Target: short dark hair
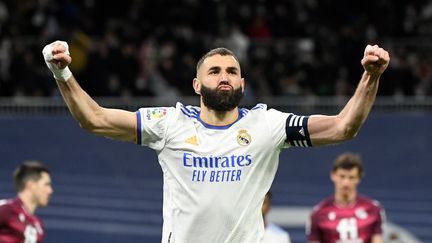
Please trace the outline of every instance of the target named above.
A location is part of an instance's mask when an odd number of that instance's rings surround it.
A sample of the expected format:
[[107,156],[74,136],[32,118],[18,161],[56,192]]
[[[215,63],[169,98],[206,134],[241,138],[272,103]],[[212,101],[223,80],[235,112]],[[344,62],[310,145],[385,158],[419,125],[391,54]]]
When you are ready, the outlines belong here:
[[30,180],[38,181],[41,177],[42,172],[46,172],[46,173],[50,174],[50,171],[47,166],[38,161],[25,161],[15,169],[13,173],[13,178],[16,189],[19,193],[21,191],[25,188],[25,184]]
[[266,194],[265,196],[269,199],[270,202],[272,198],[273,197],[272,192],[270,189]]
[[349,152],[345,152],[337,157],[334,162],[333,164],[332,171],[335,172],[336,170],[341,169],[350,170],[354,168],[358,168],[358,170],[360,178],[364,175],[361,157],[360,155],[355,153]]
[[201,57],[197,63],[196,70],[198,73],[198,70],[203,63],[206,58],[216,55],[227,56],[233,56],[238,63],[239,63],[238,59],[231,50],[228,49],[223,47],[219,47],[211,50]]

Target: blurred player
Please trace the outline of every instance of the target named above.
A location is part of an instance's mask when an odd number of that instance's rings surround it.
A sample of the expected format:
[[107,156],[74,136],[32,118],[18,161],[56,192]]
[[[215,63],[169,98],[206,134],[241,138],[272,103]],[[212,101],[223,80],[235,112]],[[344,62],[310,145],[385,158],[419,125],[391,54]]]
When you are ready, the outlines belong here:
[[308,242],[333,243],[382,243],[382,225],[384,210],[378,202],[367,197],[357,193],[357,187],[363,175],[363,169],[361,159],[359,155],[350,153],[344,153],[336,158],[330,176],[335,188],[335,194],[319,203],[313,210],[308,228]]
[[72,62],[66,42],[57,41],[46,46],[43,50],[44,58],[48,67],[53,73],[61,93],[72,114],[83,128],[96,134],[148,146],[157,152],[164,178],[163,228],[162,242],[188,243],[217,242],[256,242],[264,237],[264,226],[261,209],[264,198],[272,183],[278,166],[279,153],[284,148],[292,146],[307,147],[337,143],[354,138],[365,120],[374,102],[380,77],[388,65],[389,57],[387,51],[375,45],[366,47],[361,62],[365,71],[354,95],[340,113],[334,116],[315,115],[310,117],[294,115],[267,108],[266,104],[259,104],[250,110],[237,107],[244,93],[245,83],[238,60],[233,53],[225,48],[217,48],[204,55],[197,63],[196,76],[191,83],[195,91],[200,97],[200,108],[179,103],[174,107],[160,107],[142,108],[135,112],[101,107],[82,89],[67,66]]
[[39,162],[35,161],[26,161],[16,168],[13,175],[14,181],[17,191],[17,198],[0,200],[0,243],[38,243],[43,242],[44,234],[44,229],[42,221],[34,214],[37,208],[47,206],[53,190],[51,186],[50,171],[46,166]]
[[267,216],[267,215],[270,210],[272,203],[272,192],[268,191],[265,197],[262,208],[263,219],[264,221],[265,231],[262,243],[291,243],[289,235],[285,230],[278,226],[268,221]]

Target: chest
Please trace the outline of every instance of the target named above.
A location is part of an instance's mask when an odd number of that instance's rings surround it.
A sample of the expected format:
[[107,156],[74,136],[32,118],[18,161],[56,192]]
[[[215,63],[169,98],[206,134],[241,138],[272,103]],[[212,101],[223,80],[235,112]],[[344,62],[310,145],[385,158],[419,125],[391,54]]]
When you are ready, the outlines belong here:
[[[163,150],[159,155],[159,160],[163,168],[167,170],[170,174],[179,181],[183,181],[225,184],[230,183],[238,184],[245,181],[246,177],[252,176],[252,172],[257,173],[259,172],[273,174],[278,154],[275,144],[270,135],[267,128],[263,124],[246,122],[239,122],[228,128],[220,129],[207,127],[196,121],[177,125],[175,129],[169,129],[167,136],[166,143]],[[266,170],[262,167],[272,167]]]
[[44,233],[41,223],[38,218],[34,217],[35,216],[28,215],[22,212],[18,212],[10,216],[8,223],[8,232],[3,235],[3,237],[9,237],[10,240],[14,239],[17,242],[21,242],[22,239],[23,242],[30,243],[42,242],[43,237]]
[[319,222],[319,227],[324,235],[335,240],[350,240],[361,239],[366,242],[371,238],[376,229],[379,218],[379,213],[375,211],[368,208],[360,207],[345,209],[333,209],[328,210],[320,215]]
[[197,121],[177,125],[176,129],[170,129],[167,139],[166,147],[172,150],[182,150],[189,151],[203,155],[208,154],[217,154],[221,155],[226,154],[231,154],[235,151],[256,151],[258,148],[265,149],[272,146],[272,139],[270,133],[264,124],[245,122],[241,121],[228,128],[206,127],[201,124]]

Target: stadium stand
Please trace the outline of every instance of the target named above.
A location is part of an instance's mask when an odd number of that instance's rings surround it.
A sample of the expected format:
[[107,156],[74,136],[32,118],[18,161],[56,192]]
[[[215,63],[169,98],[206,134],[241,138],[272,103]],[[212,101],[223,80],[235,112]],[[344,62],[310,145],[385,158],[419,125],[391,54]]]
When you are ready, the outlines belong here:
[[[359,62],[365,43],[378,43],[390,51],[392,59],[381,84],[377,104],[361,132],[356,139],[345,144],[309,150],[293,149],[282,152],[280,168],[274,183],[275,207],[291,207],[308,210],[318,201],[333,191],[326,175],[333,157],[343,151],[349,150],[363,154],[367,175],[359,190],[381,201],[386,209],[389,222],[411,233],[422,242],[432,242],[431,156],[428,150],[432,135],[429,131],[432,123],[432,41],[432,0],[384,0],[345,1],[339,0],[273,0],[206,1],[190,0],[171,1],[167,0],[151,1],[127,0],[119,1],[18,0],[0,2],[0,199],[14,196],[10,174],[14,167],[24,159],[40,159],[52,167],[54,192],[50,206],[39,211],[47,226],[47,243],[133,242],[160,242],[162,219],[162,177],[155,154],[149,149],[94,136],[82,130],[68,113],[41,56],[41,47],[54,40],[61,39],[70,42],[73,60],[71,68],[84,88],[104,105],[134,110],[141,106],[173,105],[178,100],[190,104],[197,104],[197,98],[192,96],[191,81],[195,74],[195,61],[210,48],[223,45],[233,50],[239,56],[248,87],[243,105],[248,106],[258,101],[285,111],[307,114],[316,113],[333,114],[353,91],[362,70]],[[305,242],[303,227],[284,224],[294,243]],[[79,153],[71,153],[71,145]]]

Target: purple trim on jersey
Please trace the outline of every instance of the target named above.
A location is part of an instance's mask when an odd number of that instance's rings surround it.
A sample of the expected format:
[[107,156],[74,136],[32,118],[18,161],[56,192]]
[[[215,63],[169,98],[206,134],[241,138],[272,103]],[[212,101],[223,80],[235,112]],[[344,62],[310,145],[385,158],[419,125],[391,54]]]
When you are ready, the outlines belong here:
[[246,116],[249,112],[250,111],[244,108],[240,108],[239,110],[242,117]]
[[262,103],[257,104],[255,107],[254,107],[250,110],[264,109],[266,108],[266,105]]
[[142,144],[142,140],[141,135],[142,137],[141,128],[142,124],[141,123],[141,114],[139,109],[136,113],[137,125],[137,132],[136,130],[137,136],[137,144],[140,145]]
[[200,112],[198,112],[196,119],[205,127],[210,129],[221,130],[225,130],[229,128],[234,124],[240,120],[240,119],[244,117],[244,115],[240,108],[239,110],[238,108],[238,116],[237,120],[230,124],[222,126],[218,126],[212,125],[206,123],[200,119]]
[[199,110],[191,106],[181,106],[181,110],[183,114],[189,117],[193,118],[197,118],[199,113]]

